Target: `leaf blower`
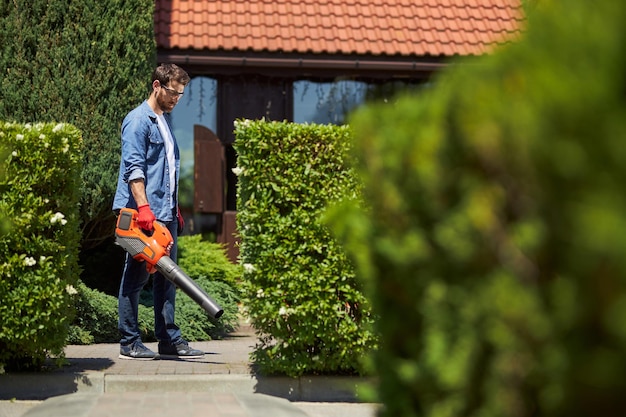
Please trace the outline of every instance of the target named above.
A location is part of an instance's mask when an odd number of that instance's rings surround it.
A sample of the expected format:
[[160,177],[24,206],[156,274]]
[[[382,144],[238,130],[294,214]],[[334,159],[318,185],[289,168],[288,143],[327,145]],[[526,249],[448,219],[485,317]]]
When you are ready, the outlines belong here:
[[146,267],[149,273],[159,272],[167,279],[173,283],[198,304],[212,317],[217,319],[225,312],[209,295],[188,276],[180,268],[169,256],[173,241],[171,234],[165,225],[157,221],[154,222],[154,231],[149,235],[137,225],[138,211],[128,208],[122,208],[118,216],[115,233],[116,243],[129,253],[136,260],[146,262]]

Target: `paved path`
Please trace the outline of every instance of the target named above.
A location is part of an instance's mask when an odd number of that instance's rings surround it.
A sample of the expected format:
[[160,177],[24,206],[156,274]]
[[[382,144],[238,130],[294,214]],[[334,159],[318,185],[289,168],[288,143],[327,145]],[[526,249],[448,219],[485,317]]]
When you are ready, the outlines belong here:
[[[257,340],[250,326],[242,324],[238,331],[221,340],[190,343],[193,347],[205,351],[205,356],[200,359],[139,361],[118,359],[119,344],[69,345],[65,350],[68,365],[45,373],[0,375],[0,417],[119,417],[123,415],[149,415],[153,417],[179,415],[190,417],[196,416],[299,417],[374,417],[379,406],[371,403],[361,403],[355,394],[356,386],[367,382],[360,378],[340,377],[310,377],[296,379],[283,377],[263,377],[256,375],[250,363],[249,356]],[[145,343],[148,347],[156,351],[156,343]]]

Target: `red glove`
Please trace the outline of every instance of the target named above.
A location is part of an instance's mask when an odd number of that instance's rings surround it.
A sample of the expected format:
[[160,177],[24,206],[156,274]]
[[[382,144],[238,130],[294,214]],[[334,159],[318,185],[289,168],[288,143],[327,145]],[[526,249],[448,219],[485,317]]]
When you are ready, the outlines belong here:
[[157,219],[153,213],[150,208],[149,203],[138,207],[138,214],[137,223],[140,228],[149,231],[153,231],[153,222]]
[[184,230],[185,222],[181,212],[179,206],[177,206],[177,210],[178,228],[178,235],[180,235],[182,234]]

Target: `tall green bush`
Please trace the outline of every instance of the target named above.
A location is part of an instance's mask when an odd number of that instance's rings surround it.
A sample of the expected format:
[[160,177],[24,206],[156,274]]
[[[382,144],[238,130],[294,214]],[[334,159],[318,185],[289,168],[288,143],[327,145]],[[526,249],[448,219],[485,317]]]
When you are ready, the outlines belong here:
[[327,205],[335,203],[347,196],[358,196],[358,185],[345,160],[350,143],[350,129],[344,127],[243,120],[235,123],[238,181],[237,224],[241,239],[240,255],[244,270],[244,304],[260,339],[252,355],[261,372],[297,376],[304,374],[353,373],[363,372],[362,357],[376,344],[371,328],[372,318],[369,304],[355,278],[354,268],[341,247],[321,221]]
[[111,234],[114,226],[111,204],[116,185],[120,148],[119,132],[121,120],[124,114],[146,97],[150,74],[156,62],[156,46],[153,28],[154,1],[147,0],[12,0],[0,2],[0,66],[3,70],[3,76],[0,80],[0,120],[25,122],[52,122],[61,121],[74,124],[83,132],[84,139],[81,202],[82,249],[92,247]]
[[60,355],[63,349],[68,327],[73,315],[72,297],[76,291],[74,285],[79,277],[78,250],[80,241],[78,211],[82,143],[80,132],[73,126],[66,124],[20,124],[0,122],[0,153],[5,173],[0,179],[0,215],[9,220],[9,231],[0,235],[0,369],[36,369],[44,362],[47,352]]
[[350,121],[356,136],[356,153],[368,211],[355,206],[349,218],[338,221],[340,234],[358,264],[359,274],[369,280],[382,343],[375,360],[385,416],[620,416],[625,414],[626,332],[626,262],[623,253],[626,246],[626,200],[624,196],[626,139],[626,2],[540,1],[529,15],[523,38],[491,55],[456,66],[442,75],[427,94],[399,100],[395,105],[377,105],[358,112]]

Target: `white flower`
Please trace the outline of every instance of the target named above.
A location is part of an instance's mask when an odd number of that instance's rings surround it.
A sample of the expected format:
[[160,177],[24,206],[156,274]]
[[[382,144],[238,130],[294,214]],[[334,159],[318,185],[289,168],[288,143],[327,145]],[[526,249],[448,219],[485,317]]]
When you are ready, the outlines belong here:
[[263,289],[259,289],[256,294],[257,298],[262,298],[264,297],[264,293]]
[[283,316],[287,316],[295,313],[295,309],[282,306],[279,310],[279,315]]
[[244,171],[243,168],[238,167],[234,167],[233,169],[232,167],[232,171],[236,176],[240,176],[243,172]]
[[25,257],[24,260],[24,264],[27,266],[32,266],[36,264],[36,262],[34,258],[32,257]]
[[60,124],[55,125],[55,127],[51,130],[56,133],[57,132],[61,130],[64,126],[64,124],[62,123],[58,123]]
[[39,139],[43,139],[42,140],[46,138],[47,137],[43,134],[40,134]]
[[70,295],[74,295],[78,293],[78,292],[73,286],[68,284],[66,287],[66,292]]
[[252,264],[248,263],[244,263],[243,266],[245,272],[251,272],[255,271],[256,268]]
[[249,127],[252,122],[250,119],[244,119],[243,121],[237,120],[235,122],[235,126],[238,127],[240,126],[244,128]]
[[22,134],[17,134],[16,137],[17,140],[22,140],[24,139],[24,135]]
[[67,220],[65,220],[65,216],[62,213],[58,212],[52,216],[50,220],[51,224],[54,224],[60,221],[61,225],[65,225],[67,222]]
[[18,153],[15,151],[13,151],[12,154],[13,157],[17,157]]

